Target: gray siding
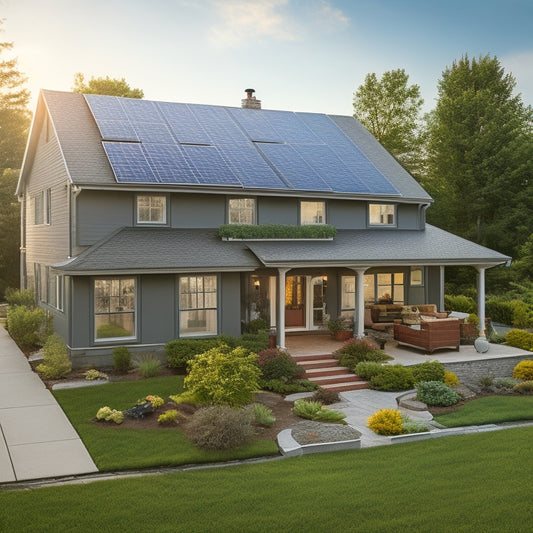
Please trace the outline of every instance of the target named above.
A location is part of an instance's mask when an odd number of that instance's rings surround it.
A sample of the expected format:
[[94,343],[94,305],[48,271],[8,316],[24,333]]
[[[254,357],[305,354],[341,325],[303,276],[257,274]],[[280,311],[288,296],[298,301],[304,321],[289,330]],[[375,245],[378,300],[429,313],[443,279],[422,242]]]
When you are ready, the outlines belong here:
[[92,315],[91,286],[92,280],[87,277],[72,277],[71,316],[71,347],[75,348],[82,347],[87,347],[91,345]]
[[420,229],[424,226],[420,226],[420,212],[418,204],[399,204],[397,210],[397,216],[398,218],[397,225],[399,229],[411,229],[415,230]]
[[241,335],[241,324],[240,320],[241,314],[241,285],[239,273],[222,273],[220,287],[220,315],[219,319],[220,329],[219,333],[235,336]]
[[295,225],[299,224],[298,215],[299,204],[298,199],[294,198],[260,197],[257,202],[258,216],[258,224],[282,224]]
[[342,200],[332,200],[327,202],[327,222],[339,229],[365,229],[367,225],[367,211],[365,202]]
[[77,223],[76,221],[78,245],[83,246],[91,245],[118,229],[125,226],[132,226],[134,222],[134,197],[132,193],[124,192],[82,190],[77,199]]
[[171,196],[171,225],[175,228],[217,228],[226,222],[226,197],[221,195],[189,194],[175,194]]
[[440,266],[432,266],[426,269],[427,302],[439,306],[440,290]]
[[140,342],[147,344],[167,342],[177,337],[176,300],[177,296],[175,282],[176,277],[173,275],[145,275],[140,278],[141,280],[140,298],[138,306],[140,314],[139,326],[140,330]]

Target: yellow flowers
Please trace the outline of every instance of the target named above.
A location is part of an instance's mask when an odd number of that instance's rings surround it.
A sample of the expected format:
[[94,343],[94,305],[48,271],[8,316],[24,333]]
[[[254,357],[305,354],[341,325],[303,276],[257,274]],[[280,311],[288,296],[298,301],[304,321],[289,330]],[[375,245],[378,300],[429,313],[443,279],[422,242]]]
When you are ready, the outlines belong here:
[[165,403],[163,399],[161,397],[154,395],[149,395],[145,397],[146,401],[151,403],[153,408],[155,409],[161,406]]
[[369,428],[377,434],[391,436],[389,435],[400,435],[402,432],[402,418],[399,410],[391,409],[383,409],[378,411],[367,420]]

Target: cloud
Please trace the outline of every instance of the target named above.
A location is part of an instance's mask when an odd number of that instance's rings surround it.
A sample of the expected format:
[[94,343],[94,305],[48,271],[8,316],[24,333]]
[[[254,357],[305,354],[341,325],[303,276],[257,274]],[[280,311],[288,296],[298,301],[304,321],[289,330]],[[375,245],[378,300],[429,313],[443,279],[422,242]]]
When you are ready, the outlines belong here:
[[349,26],[350,20],[341,10],[332,6],[328,1],[319,1],[314,8],[316,21],[321,25],[323,31],[330,33],[342,30]]
[[522,94],[522,99],[526,104],[533,105],[533,70],[531,66],[533,63],[533,50],[520,52],[501,57],[501,62],[505,69],[505,73],[511,73],[517,81],[516,92],[517,92]]
[[283,12],[283,8],[288,4],[288,0],[220,0],[213,3],[220,20],[220,25],[211,30],[211,41],[219,45],[237,45],[250,40],[269,38],[282,41],[296,41],[296,36],[291,29],[289,17]]

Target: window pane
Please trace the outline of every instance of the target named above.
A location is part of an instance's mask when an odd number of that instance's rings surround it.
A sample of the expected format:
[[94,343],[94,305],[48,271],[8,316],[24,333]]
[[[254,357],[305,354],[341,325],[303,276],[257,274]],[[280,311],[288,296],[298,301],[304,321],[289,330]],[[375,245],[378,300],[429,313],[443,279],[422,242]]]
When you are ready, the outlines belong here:
[[166,196],[156,195],[158,196],[137,196],[137,223],[153,223],[166,224]]
[[355,285],[356,281],[354,276],[342,276],[342,286],[341,305],[341,309],[355,309]]
[[321,224],[325,224],[325,203],[322,201],[302,201],[300,205],[301,207],[301,219],[300,221],[301,225]]
[[113,278],[109,279],[94,280],[94,291],[95,339],[130,337],[135,337],[135,280],[131,278]]
[[422,285],[423,283],[423,272],[421,268],[413,268],[411,271],[411,279],[410,281],[411,285]]
[[213,335],[217,333],[217,310],[196,310],[194,311],[180,311],[180,336],[209,335]]
[[230,224],[255,224],[255,199],[251,198],[235,198],[229,200],[229,215],[228,219]]
[[369,204],[369,224],[374,225],[395,225],[394,215],[395,209],[394,205],[388,204]]
[[364,275],[364,298],[366,303],[375,303],[375,279],[374,275],[370,274],[371,275]]

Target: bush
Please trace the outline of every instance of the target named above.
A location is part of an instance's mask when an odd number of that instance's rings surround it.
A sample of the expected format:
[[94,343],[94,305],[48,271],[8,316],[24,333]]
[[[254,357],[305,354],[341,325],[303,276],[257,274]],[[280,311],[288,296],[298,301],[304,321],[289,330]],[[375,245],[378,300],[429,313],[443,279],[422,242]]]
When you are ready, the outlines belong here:
[[244,325],[244,332],[247,333],[256,334],[262,331],[267,331],[270,329],[267,320],[261,318],[257,318]]
[[339,363],[343,366],[347,367],[352,370],[354,370],[358,363],[363,361],[382,362],[388,361],[393,359],[384,352],[380,350],[377,344],[371,339],[366,337],[362,339],[353,338],[346,342],[340,349],[335,352],[335,356],[339,359]]
[[414,378],[411,369],[400,365],[394,365],[392,366],[384,366],[382,371],[378,374],[372,377],[370,381],[370,385],[372,389],[387,391],[401,391],[410,389],[414,387]]
[[415,383],[415,384],[424,381],[440,381],[444,382],[445,374],[445,369],[443,364],[438,361],[425,361],[425,362],[417,364],[411,367]]
[[268,331],[260,331],[256,334],[250,333],[246,333],[238,337],[232,337],[232,341],[229,345],[233,347],[237,347],[240,346],[251,352],[256,353],[256,354],[268,348],[269,346],[269,335]]
[[162,425],[173,425],[179,423],[179,418],[184,417],[175,409],[171,409],[158,416],[158,423]]
[[35,308],[36,304],[33,289],[28,289],[20,290],[11,288],[7,288],[5,292],[5,299],[10,306],[24,306],[31,309]]
[[510,302],[513,312],[512,321],[511,325],[517,328],[527,328],[533,326],[533,320],[530,308],[526,303],[520,300],[514,300]]
[[253,410],[255,422],[264,426],[270,426],[274,424],[276,420],[271,411],[273,410],[262,404],[256,403],[253,406]]
[[494,385],[499,388],[504,389],[509,389],[509,390],[513,389],[515,385],[519,384],[521,382],[519,379],[515,378],[498,378],[494,380]]
[[200,400],[197,395],[189,391],[184,391],[180,394],[176,395],[170,395],[169,397],[174,403],[178,404],[184,404],[199,405],[201,404]]
[[194,413],[189,422],[190,439],[197,447],[208,450],[220,450],[234,448],[243,445],[250,440],[254,433],[253,428],[251,424],[252,414],[250,410],[242,409],[236,409],[223,405],[217,405],[200,409]]
[[46,321],[46,312],[41,308],[31,308],[21,305],[17,305],[13,307],[8,307],[7,314],[7,327],[10,335],[21,349],[27,351],[39,348],[43,342],[43,331]]
[[115,410],[107,406],[103,407],[97,412],[96,417],[99,420],[112,421],[117,424],[121,424],[124,419],[124,415],[122,411]]
[[150,402],[153,408],[155,409],[165,404],[164,399],[156,395],[148,395],[140,402],[138,402],[138,404],[142,404],[146,402]]
[[242,224],[226,224],[219,227],[218,235],[221,237],[241,239],[286,238],[290,239],[311,238],[330,238],[335,236],[337,232],[333,226],[327,224],[311,225],[303,225],[297,226],[293,225],[271,224],[252,225]]
[[389,436],[394,435],[400,435],[402,432],[402,418],[399,410],[391,409],[383,409],[378,411],[373,415],[367,419],[368,427],[377,434]]
[[505,345],[508,345],[529,351],[533,351],[533,334],[523,330],[519,329],[513,329],[506,333]]
[[340,397],[338,392],[326,389],[321,388],[315,392],[311,398],[312,401],[317,401],[324,405],[328,405],[336,403],[340,401]]
[[43,347],[43,363],[39,364],[35,369],[46,379],[59,379],[70,373],[72,366],[67,351],[66,345],[62,338],[59,335],[55,334],[49,337]]
[[91,370],[87,370],[84,374],[86,380],[96,380],[100,379],[104,380],[108,379],[108,375],[95,369],[89,369]]
[[126,373],[129,369],[131,365],[131,354],[127,347],[116,347],[113,351],[114,370],[121,373]]
[[262,350],[258,355],[258,363],[261,370],[263,379],[268,381],[275,379],[284,381],[288,381],[297,376],[303,373],[303,369],[299,367],[293,358],[288,353],[277,348]]
[[165,352],[169,367],[174,368],[181,368],[186,367],[187,363],[197,355],[217,346],[218,342],[217,339],[176,339],[165,344]]
[[425,422],[421,421],[414,420],[401,412],[402,426],[402,434],[408,434],[424,432],[429,431],[429,427]]
[[521,394],[527,394],[525,395],[533,394],[533,380],[530,380],[517,384],[513,387],[514,392],[518,392]]
[[148,378],[157,376],[161,370],[161,362],[153,355],[155,354],[147,353],[136,356],[133,361],[133,366],[138,369],[140,375],[144,378]]
[[474,313],[477,307],[476,303],[473,298],[462,295],[451,295],[445,294],[445,311],[454,311],[468,313]]
[[281,394],[287,394],[305,392],[310,392],[319,389],[318,385],[306,379],[294,379],[289,383],[279,380],[271,380],[267,381],[261,380],[259,384],[261,389],[267,390]]
[[328,423],[343,423],[343,419],[347,417],[344,413],[337,411],[331,410],[325,407],[319,401],[311,401],[303,399],[299,399],[294,402],[293,412],[298,416],[307,419]]
[[461,398],[458,394],[445,384],[439,381],[431,381],[429,382],[422,382],[418,384],[417,399],[431,406],[448,406],[456,404]]
[[252,402],[253,392],[259,388],[259,378],[261,372],[257,364],[257,355],[239,347],[233,349],[226,345],[222,345],[198,355],[195,359],[189,362],[189,372],[184,381],[185,388],[198,396],[201,402],[234,406],[240,406]]
[[354,372],[360,377],[365,380],[369,381],[375,376],[381,373],[385,367],[380,363],[368,361],[362,361],[355,366]]
[[518,379],[525,380],[533,380],[533,360],[523,360],[517,364],[513,370],[513,377]]
[[447,386],[451,387],[455,387],[459,385],[459,381],[457,375],[454,373],[449,371],[445,371],[444,378],[444,382]]

